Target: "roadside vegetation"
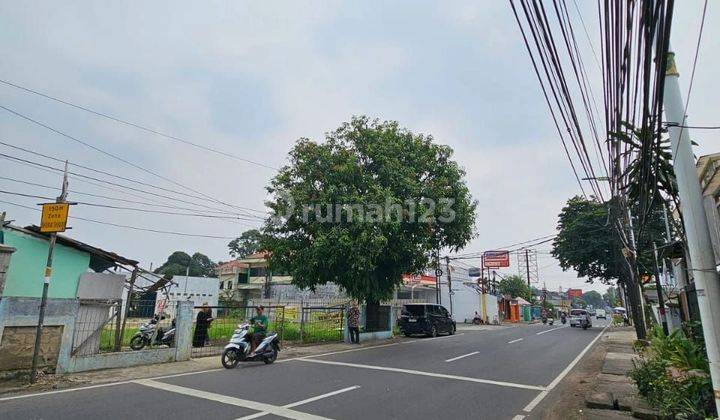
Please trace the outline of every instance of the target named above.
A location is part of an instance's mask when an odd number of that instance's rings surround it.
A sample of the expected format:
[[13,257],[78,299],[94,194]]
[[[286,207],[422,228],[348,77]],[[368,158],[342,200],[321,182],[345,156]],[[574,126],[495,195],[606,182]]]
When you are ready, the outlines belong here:
[[663,333],[662,328],[656,325],[650,332],[647,341],[638,341],[636,348],[640,357],[639,361],[634,362],[635,368],[628,374],[635,382],[641,395],[666,418],[702,419],[715,417],[715,408],[708,361],[702,340],[694,337],[690,329],[673,331],[667,338]]

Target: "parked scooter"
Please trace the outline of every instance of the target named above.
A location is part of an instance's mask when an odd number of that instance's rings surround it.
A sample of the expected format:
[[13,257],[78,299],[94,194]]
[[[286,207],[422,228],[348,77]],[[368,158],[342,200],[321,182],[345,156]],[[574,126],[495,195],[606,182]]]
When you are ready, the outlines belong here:
[[153,345],[167,345],[169,348],[173,346],[176,331],[174,319],[170,328],[167,332],[157,325],[160,320],[165,318],[163,315],[162,319],[159,315],[155,315],[147,324],[142,324],[137,332],[130,341],[130,348],[133,350],[140,350],[151,344],[153,334],[157,328]]
[[277,333],[271,333],[267,335],[255,350],[255,355],[251,357],[249,355],[251,351],[251,344],[248,333],[250,325],[246,323],[238,325],[238,329],[235,330],[230,340],[229,344],[226,345],[221,357],[222,365],[227,369],[235,368],[239,362],[262,361],[266,364],[271,364],[276,360],[280,349],[279,339]]

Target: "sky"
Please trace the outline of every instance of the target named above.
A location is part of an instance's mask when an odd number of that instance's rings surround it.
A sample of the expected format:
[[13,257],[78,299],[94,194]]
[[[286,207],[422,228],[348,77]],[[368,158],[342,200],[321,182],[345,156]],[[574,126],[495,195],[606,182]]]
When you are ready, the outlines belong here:
[[[355,115],[396,121],[414,132],[430,134],[455,150],[455,159],[465,168],[471,193],[478,201],[476,237],[462,252],[475,252],[553,234],[563,203],[579,191],[541,93],[507,1],[404,1],[386,2],[282,1],[140,2],[101,3],[80,1],[69,3],[0,0],[0,78],[74,103],[272,167],[282,166],[293,143],[302,136],[321,141],[324,135]],[[0,141],[171,190],[196,191],[220,201],[261,211],[273,170],[194,148],[0,84],[0,104],[176,182],[168,182],[0,109]],[[74,220],[70,236],[156,267],[173,251],[201,252],[216,260],[228,260],[227,239],[175,236]],[[257,224],[252,222],[145,213],[80,205],[71,208],[71,216],[143,228],[232,238]],[[720,9],[710,1],[688,113],[690,124],[719,125],[717,76],[720,72]],[[672,39],[684,95],[687,90],[703,3],[699,0],[677,1]],[[550,244],[538,246],[539,286],[604,290],[607,286],[587,284],[573,272],[563,272],[549,254]],[[0,158],[0,177],[59,187],[60,176]],[[70,190],[136,201],[127,191],[111,190],[71,178]],[[39,212],[0,202],[0,208],[19,225],[38,224]],[[0,190],[54,197],[58,192],[0,178]],[[697,155],[718,152],[719,132],[705,131],[690,134],[699,144]],[[592,40],[598,39],[595,2],[578,1]],[[38,199],[0,194],[0,200],[37,208]],[[0,152],[53,165],[60,164],[0,145]],[[91,197],[70,194],[69,199],[91,201]],[[122,205],[95,197],[94,202]],[[504,272],[518,272],[514,265]]]

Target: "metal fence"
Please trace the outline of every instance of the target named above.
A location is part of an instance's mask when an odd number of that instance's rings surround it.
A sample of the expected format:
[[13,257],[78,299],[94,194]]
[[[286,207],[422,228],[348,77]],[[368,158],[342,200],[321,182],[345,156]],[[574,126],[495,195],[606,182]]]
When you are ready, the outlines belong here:
[[[80,303],[79,311],[76,318],[72,352],[72,356],[85,356],[103,353],[123,351],[130,351],[130,342],[133,336],[138,332],[141,325],[150,322],[157,309],[156,300],[131,300],[125,309],[122,300],[88,300],[82,299]],[[159,327],[158,331],[166,331],[170,329],[175,313],[175,306],[164,307],[162,316],[158,323]],[[124,314],[127,309],[127,318]]]
[[[194,316],[193,340],[192,357],[202,357],[220,355],[238,325],[247,322],[256,314],[255,306],[215,306],[209,307],[213,318],[205,334],[197,326],[198,314],[204,308],[196,305]],[[285,306],[265,306],[265,314],[268,318],[268,330],[277,332],[282,342],[284,334],[284,320]]]

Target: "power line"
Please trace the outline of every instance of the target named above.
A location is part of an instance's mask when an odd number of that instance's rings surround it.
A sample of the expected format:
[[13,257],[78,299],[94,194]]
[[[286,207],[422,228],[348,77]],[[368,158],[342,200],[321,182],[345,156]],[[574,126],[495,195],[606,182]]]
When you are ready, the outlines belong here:
[[[74,172],[67,172],[74,178],[78,177],[88,179],[99,182],[138,192],[171,200],[178,201],[198,206],[206,206],[204,205],[198,204],[185,200],[157,193],[152,192],[137,188],[105,180]],[[43,164],[25,159],[19,158],[13,156],[0,153],[0,158],[3,158],[41,168],[49,169],[58,172],[63,172],[63,170],[52,166]],[[245,216],[258,219],[262,219],[261,217],[247,214]],[[210,207],[211,209],[220,210],[219,208]]]
[[[166,188],[135,179],[122,176],[76,163],[68,162],[68,165],[122,180],[157,189],[168,192],[193,198],[205,200],[206,198],[189,194],[185,192]],[[34,155],[65,164],[65,160],[57,158],[35,151],[2,141],[0,141],[0,145],[2,145]],[[251,211],[258,213],[264,214],[264,211],[236,205],[231,205],[239,209]],[[252,217],[252,215],[247,214],[247,215]]]
[[[86,206],[112,209],[133,211],[137,212],[161,214],[169,215],[190,216],[204,218],[217,219],[232,220],[236,221],[241,220],[247,220],[245,219],[238,219],[237,217],[213,215],[194,213],[185,213],[157,210],[142,209],[138,208],[119,206],[108,205],[97,203],[78,201],[74,201],[73,203]],[[35,198],[52,201],[55,198],[44,196],[36,195],[5,190],[0,190],[0,194],[3,194],[19,196],[30,198]]]
[[224,202],[185,185],[175,181],[156,172],[141,166],[112,153],[104,150],[85,141],[54,128],[48,125],[3,105],[0,105],[0,108],[16,116],[26,120],[64,137],[121,162],[180,187],[186,189],[202,196],[209,200],[232,208],[236,206]]
[[238,156],[234,154],[206,146],[172,135],[132,122],[83,106],[31,89],[9,81],[0,79],[0,83],[33,94],[40,96],[45,98],[95,115],[115,122],[136,128],[152,134],[189,145],[206,151],[265,168],[278,171],[280,169],[260,162]]
[[[69,189],[68,192],[73,194],[99,198],[109,200],[154,207],[168,208],[172,209],[194,211],[204,211],[209,213],[213,213],[231,215],[236,214],[225,211],[205,210],[205,209],[200,210],[196,208],[184,207],[167,205],[156,202],[147,202],[132,200],[85,192]],[[31,186],[39,187],[54,190],[61,190],[61,188],[48,185],[25,181],[10,177],[0,176],[0,180],[4,180]]]
[[[195,234],[181,232],[160,230],[139,227],[95,220],[76,216],[69,216],[70,219],[80,220],[89,222],[99,224],[122,228],[147,232],[188,237],[197,237],[215,239],[236,239],[233,237],[211,235]],[[2,203],[19,207],[36,211],[41,211],[40,209],[16,203],[0,200],[0,203]]]

